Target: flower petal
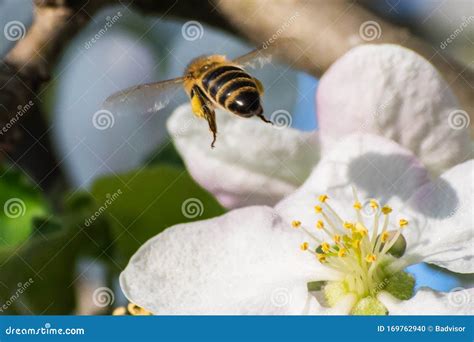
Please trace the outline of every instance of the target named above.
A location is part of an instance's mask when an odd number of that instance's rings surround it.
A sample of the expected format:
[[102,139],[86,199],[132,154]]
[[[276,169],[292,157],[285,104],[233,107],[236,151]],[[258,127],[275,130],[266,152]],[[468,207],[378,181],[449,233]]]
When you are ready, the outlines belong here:
[[210,146],[212,139],[205,120],[195,118],[189,105],[183,105],[176,109],[167,124],[168,130],[190,173],[198,183],[216,196],[224,207],[231,208],[257,204],[273,205],[284,196],[292,192],[302,184],[319,158],[319,147],[316,133],[307,133],[288,128],[269,125],[256,118],[248,119],[238,117],[221,111],[217,111],[218,136],[214,150]]
[[446,172],[435,182],[426,184],[415,193],[409,201],[411,210],[407,211],[410,223],[404,232],[408,247],[407,256],[444,267],[458,273],[474,273],[474,237],[473,208],[474,184],[473,180],[474,170],[474,161],[471,160],[456,166]]
[[120,277],[120,283],[123,291],[129,300],[156,314],[302,314],[312,306],[307,289],[307,282],[332,278],[311,254],[301,252],[298,247],[304,238],[301,232],[291,228],[283,222],[273,209],[266,207],[249,207],[232,211],[222,216],[209,220],[174,226],[153,238],[143,245],[132,258]]
[[428,288],[420,288],[414,297],[408,300],[401,301],[395,298],[383,290],[377,297],[385,306],[388,310],[390,315],[472,315],[474,312],[474,289],[457,289],[448,293],[438,292]]
[[328,144],[352,132],[360,132],[375,133],[391,139],[414,152],[430,170],[439,173],[460,162],[466,160],[469,150],[470,138],[467,122],[468,116],[461,109],[449,86],[432,65],[421,56],[412,51],[397,45],[362,45],[351,50],[331,66],[321,79],[317,94],[318,117],[323,143]]
[[[307,225],[313,225],[316,218],[312,208],[317,202],[317,196],[321,194],[328,194],[330,198],[330,205],[337,209],[339,213],[345,214],[350,213],[350,217],[342,218],[348,220],[353,220],[352,205],[354,201],[352,187],[356,188],[360,201],[369,204],[365,199],[375,198],[382,204],[388,203],[395,208],[399,208],[414,192],[419,187],[429,181],[427,171],[419,162],[412,153],[392,141],[379,136],[363,134],[353,134],[338,143],[330,152],[326,153],[303,186],[291,195],[277,204],[276,209],[286,220],[299,219]],[[364,205],[363,213],[367,216],[373,216],[369,206]]]

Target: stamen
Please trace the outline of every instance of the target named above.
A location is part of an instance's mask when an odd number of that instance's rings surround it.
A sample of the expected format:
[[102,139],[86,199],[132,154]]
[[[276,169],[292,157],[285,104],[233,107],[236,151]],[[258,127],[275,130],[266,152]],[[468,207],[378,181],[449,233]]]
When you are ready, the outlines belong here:
[[301,227],[301,221],[295,220],[294,219],[291,223],[292,227],[296,229],[297,228]]
[[367,262],[371,263],[377,260],[377,256],[374,254],[371,254],[367,255],[365,259]]
[[379,208],[379,204],[378,203],[375,199],[371,199],[369,202],[370,207],[375,210]]
[[[400,236],[402,231],[408,224],[408,220],[402,218],[398,222],[400,229],[388,231],[392,209],[389,205],[382,205],[375,199],[369,199],[369,206],[375,210],[373,217],[373,222],[364,222],[362,214],[363,206],[357,196],[355,189],[353,187],[354,200],[353,205],[357,218],[348,220],[340,215],[331,207],[328,195],[323,194],[318,197],[320,203],[314,206],[315,213],[322,215],[316,220],[315,229],[323,231],[327,235],[324,239],[318,238],[307,231],[300,221],[294,220],[291,226],[304,230],[317,244],[317,248],[312,247],[313,243],[304,242],[300,245],[300,249],[315,255],[318,261],[322,263],[327,267],[342,274],[344,285],[348,292],[353,294],[360,299],[374,296],[381,290],[380,285],[391,274],[387,274],[387,262],[391,263],[397,257],[394,253],[394,249],[398,248],[397,240],[403,240]],[[384,218],[382,223],[381,218],[382,214]],[[368,227],[373,229],[370,233]],[[386,255],[390,249],[390,255]]]
[[404,228],[409,224],[408,220],[404,219],[400,219],[399,222],[399,224],[400,228]]
[[326,195],[324,194],[319,196],[319,201],[322,203],[324,203],[329,197]]
[[343,257],[347,255],[347,250],[345,248],[341,248],[338,252],[338,256],[341,257]]
[[325,254],[319,253],[317,253],[316,256],[319,262],[323,263],[326,262],[326,258]]

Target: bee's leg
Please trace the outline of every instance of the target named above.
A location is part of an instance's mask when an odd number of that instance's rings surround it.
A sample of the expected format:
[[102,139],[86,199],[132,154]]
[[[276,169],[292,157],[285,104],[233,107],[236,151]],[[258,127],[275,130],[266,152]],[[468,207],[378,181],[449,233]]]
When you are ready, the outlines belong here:
[[209,128],[213,135],[213,140],[211,144],[211,147],[214,149],[217,136],[217,129],[215,113],[214,109],[211,108],[207,111],[206,112],[205,117],[209,125]]
[[213,135],[213,140],[210,147],[214,148],[215,143],[217,136],[217,129],[215,113],[213,104],[201,90],[196,86],[192,88],[191,97],[191,103],[193,112],[199,117],[205,118],[208,123],[209,128]]
[[202,108],[204,104],[203,103],[200,97],[197,93],[193,92],[191,92],[191,105],[193,113],[198,117],[203,118],[204,116],[204,112]]
[[265,118],[266,117],[262,114],[258,114],[257,116],[263,121],[266,123],[269,123],[273,125],[273,122]]

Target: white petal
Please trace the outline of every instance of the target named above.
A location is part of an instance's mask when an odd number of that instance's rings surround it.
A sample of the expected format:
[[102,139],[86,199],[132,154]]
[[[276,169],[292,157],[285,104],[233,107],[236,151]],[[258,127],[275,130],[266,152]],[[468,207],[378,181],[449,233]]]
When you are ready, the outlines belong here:
[[447,293],[438,292],[428,288],[420,288],[414,297],[408,300],[400,301],[384,291],[378,295],[378,299],[385,305],[389,312],[389,315],[472,315],[474,312],[474,289],[463,289],[459,288],[454,291]]
[[[303,186],[276,206],[277,211],[287,220],[299,219],[307,225],[313,225],[316,219],[313,208],[317,201],[317,196],[321,194],[328,194],[330,198],[328,203],[337,209],[340,214],[349,214],[349,217],[342,217],[346,220],[354,220],[352,206],[354,201],[351,187],[356,187],[360,202],[368,203],[364,199],[376,198],[382,204],[389,203],[394,209],[400,207],[414,192],[419,187],[429,181],[427,172],[412,153],[392,141],[375,135],[353,134],[338,143],[330,152],[326,153]],[[366,216],[372,216],[371,211],[367,211]]]
[[447,171],[436,182],[427,184],[418,190],[409,201],[412,209],[407,213],[411,224],[404,230],[404,235],[407,240],[407,255],[417,259],[436,264],[458,273],[474,273],[474,225],[473,221],[474,172],[474,161],[470,160]]
[[311,305],[308,298],[307,282],[334,278],[308,253],[301,252],[298,246],[305,238],[300,231],[291,228],[283,222],[273,209],[266,207],[250,207],[232,211],[218,218],[172,227],[148,241],[138,250],[122,273],[120,279],[122,289],[129,300],[156,314],[301,314],[306,312]]
[[395,45],[362,45],[351,50],[332,65],[322,78],[319,85],[317,95],[319,125],[324,145],[352,132],[376,133],[391,139],[414,152],[430,170],[438,173],[467,159],[470,141],[468,125],[456,120],[468,120],[467,114],[463,112],[446,82],[429,62],[411,50]]
[[195,118],[189,105],[183,105],[175,111],[168,121],[167,126],[177,148],[185,162],[187,169],[198,183],[217,197],[221,204],[228,208],[232,208],[258,204],[273,205],[284,196],[292,192],[302,184],[319,158],[319,149],[316,133],[305,133],[289,128],[279,128],[265,123],[257,118],[246,119],[221,111],[216,111],[218,134],[214,150],[210,146],[212,138],[205,120]]

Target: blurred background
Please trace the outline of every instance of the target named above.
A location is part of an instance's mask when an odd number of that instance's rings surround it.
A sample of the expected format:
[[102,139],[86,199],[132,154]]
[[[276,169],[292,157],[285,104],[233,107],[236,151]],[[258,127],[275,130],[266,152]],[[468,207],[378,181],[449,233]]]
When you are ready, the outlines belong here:
[[[165,127],[166,119],[173,109],[173,105],[157,115],[134,115],[117,117],[109,125],[114,129],[100,130],[92,125],[92,118],[108,95],[131,85],[181,76],[190,60],[198,55],[220,53],[234,58],[255,48],[250,43],[230,34],[200,23],[201,31],[195,36],[186,36],[183,30],[189,22],[168,17],[145,16],[126,6],[113,6],[100,11],[68,45],[54,70],[52,80],[36,95],[43,112],[47,114],[46,123],[30,123],[32,148],[24,148],[17,160],[19,168],[4,164],[0,184],[0,200],[20,196],[29,209],[19,228],[16,220],[14,228],[8,217],[0,217],[0,223],[5,229],[0,234],[0,303],[8,303],[0,313],[19,314],[67,313],[86,314],[108,313],[113,308],[125,303],[117,283],[117,275],[135,249],[161,229],[183,219],[180,212],[171,212],[158,218],[152,213],[171,202],[181,203],[183,198],[196,197],[197,192],[205,199],[206,217],[212,217],[224,211],[209,194],[205,194],[186,174],[163,199],[156,200],[149,189],[156,193],[165,188],[183,166],[169,141]],[[401,0],[366,1],[366,6],[379,15],[395,23],[406,26],[442,50],[467,64],[472,63],[474,52],[474,20],[468,21],[461,35],[445,46],[441,45],[462,22],[474,14],[473,1]],[[264,100],[267,113],[283,108],[293,115],[292,126],[305,131],[317,129],[314,94],[319,81],[308,74],[294,70],[286,72],[287,66],[283,65],[260,71],[257,77],[274,83]],[[426,286],[445,291],[472,283],[472,278],[460,277],[427,265],[416,265],[409,270],[417,274],[417,286]],[[31,25],[33,6],[29,0],[0,0],[0,30],[14,20],[27,28]],[[60,164],[59,168],[48,169],[43,143],[35,129],[48,133],[55,158]],[[0,53],[3,57],[15,43],[0,34]],[[93,220],[89,218],[108,201],[114,203],[106,217],[99,215]],[[137,218],[135,213],[152,203],[151,210]],[[65,224],[71,227],[86,225],[87,229],[62,231]],[[104,34],[98,34],[107,23],[109,27]],[[37,178],[45,181],[41,187],[37,186]],[[275,81],[275,75],[284,75]]]

